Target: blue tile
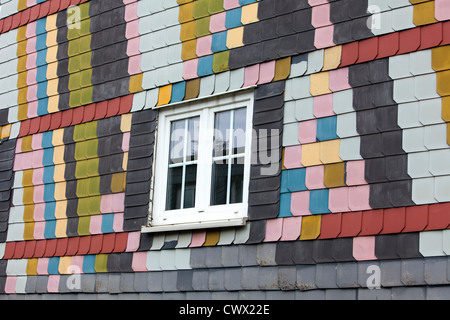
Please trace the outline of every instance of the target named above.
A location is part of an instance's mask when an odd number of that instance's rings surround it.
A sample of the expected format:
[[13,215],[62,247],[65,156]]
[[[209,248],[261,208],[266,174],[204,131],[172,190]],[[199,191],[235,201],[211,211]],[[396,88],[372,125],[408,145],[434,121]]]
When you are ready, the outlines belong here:
[[45,206],[44,217],[46,221],[54,220],[56,219],[55,215],[56,207],[56,202],[46,202]]
[[[52,148],[45,148],[43,154],[43,158],[42,162],[45,167],[52,166],[54,165],[53,160],[54,153],[54,149]],[[45,137],[43,137],[43,142],[45,139]]]
[[83,273],[88,274],[96,273],[95,268],[95,262],[96,256],[94,255],[86,255],[85,257],[84,255],[82,270],[83,268]]
[[56,227],[56,220],[48,220],[50,221],[46,221],[45,224],[44,235],[45,239],[55,239],[56,237],[55,233]]
[[229,10],[226,12],[226,16],[225,27],[228,29],[236,28],[242,26],[241,20],[242,12],[242,8],[240,7],[238,8]]
[[306,191],[307,189],[306,184],[305,186],[306,174],[306,168],[302,168],[298,169],[288,170],[288,188],[290,192],[295,192]]
[[50,258],[49,259],[47,271],[49,275],[59,275],[59,269],[58,271],[60,259],[59,257],[52,257]]
[[183,100],[185,96],[186,86],[186,82],[182,81],[184,82],[181,82],[173,84],[172,88],[172,92],[171,103],[174,103],[179,102]]
[[208,56],[199,58],[198,63],[198,68],[197,73],[199,77],[207,76],[213,74],[213,55]]
[[216,53],[228,50],[227,45],[227,31],[222,31],[224,32],[219,32],[212,35],[212,39],[211,50],[215,53]]
[[113,228],[114,220],[114,214],[104,214],[102,217],[102,223],[101,227],[102,233],[106,234],[109,233],[113,233],[115,232]]
[[328,206],[329,200],[329,189],[323,189],[321,190],[314,190],[310,191],[310,210],[312,214],[324,214],[331,213],[329,210]]
[[291,217],[293,216],[290,210],[291,206],[291,193],[280,194],[280,207],[279,218]]
[[331,116],[333,117],[329,117],[317,119],[317,139],[320,141],[324,141],[340,139],[337,135],[337,116]]
[[55,184],[46,184],[44,188],[44,197],[43,197],[45,202],[50,202],[55,201],[54,195],[55,191]]

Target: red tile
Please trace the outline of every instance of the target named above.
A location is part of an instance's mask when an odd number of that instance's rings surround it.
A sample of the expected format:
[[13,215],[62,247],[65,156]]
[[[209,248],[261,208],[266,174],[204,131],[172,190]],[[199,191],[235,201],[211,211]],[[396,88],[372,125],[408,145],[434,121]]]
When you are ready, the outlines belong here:
[[24,137],[28,135],[30,127],[31,120],[27,119],[27,120],[21,122],[20,126],[19,137]]
[[7,32],[11,30],[12,20],[12,16],[9,16],[2,20],[4,20],[2,31],[2,33],[3,33]]
[[358,212],[354,212],[344,213],[342,216],[342,221],[341,232],[339,236],[340,238],[345,237],[354,237],[358,236],[361,231],[362,225],[362,213],[363,212],[359,211]]
[[5,19],[1,19],[0,22],[0,33],[3,33],[2,28],[3,30],[4,20]]
[[40,9],[38,19],[40,19],[46,17],[48,15],[50,7],[50,3],[51,2],[47,1],[40,4]]
[[115,245],[115,234],[113,233],[109,234],[105,234],[103,237],[103,242],[102,249],[100,253],[104,254],[108,254],[113,252]]
[[383,227],[383,211],[382,209],[380,210],[376,210],[366,211],[362,213],[362,224],[361,231],[359,235],[360,236],[378,235],[381,231]]
[[344,44],[342,47],[341,62],[340,67],[348,66],[351,65],[355,64],[358,59],[359,49],[359,43],[357,42],[351,42],[353,43]]
[[11,29],[15,29],[19,27],[22,17],[22,12],[15,13],[12,17]]
[[38,5],[36,5],[32,7],[30,11],[30,17],[29,22],[32,22],[37,20],[39,16],[40,8],[40,6]]
[[91,236],[84,236],[86,237],[82,237],[79,239],[79,243],[77,255],[87,255],[90,249],[91,240]]
[[428,226],[424,229],[428,231],[433,230],[442,230],[447,229],[450,224],[450,203],[442,203],[438,204],[434,204],[429,206],[428,217]]
[[126,248],[127,248],[128,238],[128,233],[117,233],[116,236],[115,246],[113,252],[114,253],[118,253],[125,252]]
[[20,241],[22,242],[17,242],[15,246],[14,252],[13,259],[22,259],[25,251],[26,243],[25,241]]
[[30,18],[30,14],[31,10],[32,9],[28,8],[24,10],[23,9],[20,23],[20,26],[23,26],[28,23],[28,22]]
[[104,119],[106,115],[108,106],[108,102],[107,101],[103,101],[98,103],[97,103],[96,107],[96,111],[95,115],[94,120]]
[[61,0],[60,3],[60,10],[64,10],[68,8],[71,4],[70,5],[71,0]]
[[103,241],[103,235],[95,235],[91,237],[91,241],[88,255],[95,255],[100,253],[102,249]]
[[76,237],[74,238],[69,238],[68,241],[66,252],[65,254],[68,256],[73,256],[77,255],[78,251],[80,238]]
[[320,235],[318,239],[333,239],[338,237],[341,231],[341,224],[342,216],[341,212],[336,214],[328,214],[322,215],[321,226],[321,231]]
[[96,104],[94,103],[95,104],[91,104],[84,107],[84,112],[83,123],[90,122],[94,119],[96,110]]
[[49,0],[50,4],[49,15],[51,15],[59,11],[60,4],[60,0]]
[[426,227],[428,223],[428,210],[429,206],[425,205],[423,206],[417,206],[407,207],[405,214],[405,227],[402,232],[416,232],[423,231]]
[[131,110],[133,102],[133,95],[128,95],[120,98],[121,99],[120,104],[120,109],[118,114],[122,115],[123,114],[129,113]]
[[116,99],[109,100],[108,103],[107,112],[105,117],[107,118],[110,117],[117,115],[119,111],[120,105],[120,98],[114,98]]
[[62,112],[61,126],[59,127],[63,128],[68,127],[71,125],[72,121],[73,109],[69,109]]
[[29,131],[29,135],[35,134],[39,132],[41,118],[39,117],[31,119]]
[[377,57],[378,53],[378,45],[379,41],[378,37],[374,37],[369,39],[363,40],[359,42],[359,54],[358,58],[357,63],[360,63],[374,60]]
[[40,258],[44,257],[45,252],[46,248],[46,240],[40,240],[36,242],[36,245],[34,255],[33,257],[36,258]]
[[399,33],[392,33],[390,34],[384,35],[380,37],[379,38],[378,54],[377,57],[379,59],[389,57],[396,55],[399,49],[399,44],[400,38]]
[[404,230],[405,226],[406,214],[406,207],[399,208],[384,209],[384,217],[383,228],[380,234],[391,234],[400,233]]
[[49,239],[51,240],[47,240],[46,247],[44,255],[44,257],[48,258],[56,256],[55,255],[57,243],[57,239]]
[[81,124],[83,120],[84,116],[84,107],[78,107],[73,109],[72,121],[71,123],[72,127],[74,125]]
[[411,29],[400,32],[399,46],[399,50],[397,53],[398,55],[412,52],[417,51],[421,43],[421,33],[420,28],[415,28]]
[[40,133],[48,131],[50,127],[52,114],[48,114],[41,117],[40,126],[39,131]]
[[69,239],[67,238],[60,238],[62,239],[58,239],[56,247],[55,256],[60,257],[64,256],[66,253],[68,246]]
[[27,241],[26,244],[25,250],[23,258],[25,259],[29,259],[33,257],[34,255],[35,250],[36,246],[36,241],[32,240],[34,241]]
[[421,27],[421,43],[419,49],[420,50],[428,49],[431,48],[439,46],[443,39],[443,23],[436,23],[434,24],[433,24]]
[[52,131],[60,128],[62,119],[62,112],[59,112],[51,114],[51,121],[49,129],[50,130]]
[[2,258],[4,260],[8,260],[13,258],[15,249],[16,244],[15,242],[7,242],[5,246],[5,250],[4,254]]
[[446,45],[450,44],[450,21],[447,21],[443,23],[443,32],[442,34],[443,40],[441,44],[442,45]]

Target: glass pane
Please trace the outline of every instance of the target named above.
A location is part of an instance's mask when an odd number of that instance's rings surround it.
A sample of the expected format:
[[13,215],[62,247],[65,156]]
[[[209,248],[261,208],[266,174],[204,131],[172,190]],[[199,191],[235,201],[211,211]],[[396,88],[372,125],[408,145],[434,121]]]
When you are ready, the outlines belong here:
[[181,203],[182,183],[183,167],[178,167],[169,169],[168,179],[167,192],[166,206],[166,210],[174,210],[181,209]]
[[227,196],[227,186],[228,166],[227,162],[222,161],[218,161],[213,164],[212,173],[211,197],[211,205],[219,205],[226,204]]
[[242,203],[243,201],[243,193],[244,171],[244,164],[237,164],[239,163],[243,163],[242,159],[234,159],[233,162],[231,170],[231,175],[230,198],[230,203]]
[[235,111],[234,120],[234,124],[233,129],[234,127],[233,138],[233,154],[240,154],[245,153],[246,131],[246,110],[244,107],[243,109],[239,109]]
[[169,164],[184,163],[184,143],[185,131],[186,133],[185,127],[186,121],[184,120],[176,121],[171,123],[171,131],[169,160]]
[[184,199],[184,209],[189,208],[194,208],[195,206],[196,183],[197,173],[197,165],[189,165],[191,166],[186,166],[185,186]]
[[186,161],[193,161],[198,160],[198,151],[199,131],[200,119],[201,118],[197,117],[196,118],[192,118],[188,120],[188,136],[187,143],[188,141],[187,150]]
[[213,157],[220,157],[228,154],[229,144],[229,136],[231,116],[231,110],[226,112],[216,113],[215,118],[214,144],[214,148]]

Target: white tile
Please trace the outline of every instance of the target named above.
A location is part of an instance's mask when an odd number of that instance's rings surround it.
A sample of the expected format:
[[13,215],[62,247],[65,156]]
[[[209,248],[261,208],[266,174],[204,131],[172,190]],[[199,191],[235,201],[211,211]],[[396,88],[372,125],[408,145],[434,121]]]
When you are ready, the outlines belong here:
[[361,143],[359,135],[355,137],[342,139],[341,138],[340,147],[340,158],[344,161],[361,160],[363,159],[360,154]]
[[431,74],[422,75],[414,77],[415,81],[415,96],[418,100],[431,99],[440,97],[437,92],[437,77],[435,72]]
[[412,76],[412,73],[410,71],[410,55],[408,54],[403,54],[405,55],[401,55],[390,57],[389,60],[389,76],[393,79],[395,80]]
[[445,123],[443,124],[428,126],[426,126],[424,132],[424,143],[425,147],[429,150],[448,148],[449,147],[447,143],[447,126]]
[[419,205],[435,203],[436,201],[434,197],[434,179],[432,176],[431,178],[413,179],[412,184],[412,201],[417,205]]
[[443,231],[427,231],[420,233],[419,246],[419,250],[421,254],[425,257],[440,256],[444,256],[445,254],[443,250]]
[[413,179],[417,178],[421,178],[430,177],[431,175],[430,171],[428,170],[429,164],[429,152],[424,152],[408,153],[408,173]]
[[432,51],[430,50],[424,50],[420,51],[414,52],[410,54],[410,72],[414,75],[422,75],[424,74],[433,73],[434,71],[432,67]]
[[395,31],[399,31],[414,28],[415,26],[413,22],[414,7],[412,6],[413,5],[401,8],[392,11],[392,26]]
[[415,82],[414,78],[410,77],[412,78],[407,78],[396,80],[394,82],[394,100],[398,103],[402,103],[415,101],[416,99],[413,88],[415,88]]
[[424,141],[425,128],[423,127],[418,127],[416,128],[407,129],[403,130],[403,137],[402,146],[404,151],[408,153],[424,151],[428,150],[425,148]]
[[411,128],[422,126],[422,124],[419,119],[419,103],[420,102],[416,101],[415,102],[405,103],[398,104],[398,124],[402,129]]
[[352,112],[354,113],[349,113],[338,115],[337,116],[337,135],[341,138],[345,138],[354,137],[359,135],[356,128],[357,117],[356,116],[356,112]]
[[442,176],[438,177],[435,177],[435,190],[434,188],[435,199],[439,202],[449,202],[450,200],[450,191],[449,193],[450,187],[450,176]]
[[303,121],[313,119],[315,118],[314,113],[314,99],[315,98],[311,97],[309,98],[297,100],[295,102],[296,105],[295,110],[296,110],[295,115],[297,121]]
[[350,89],[349,90],[345,90],[333,93],[333,111],[337,114],[341,114],[350,112],[354,112],[353,103],[353,91],[354,90]]

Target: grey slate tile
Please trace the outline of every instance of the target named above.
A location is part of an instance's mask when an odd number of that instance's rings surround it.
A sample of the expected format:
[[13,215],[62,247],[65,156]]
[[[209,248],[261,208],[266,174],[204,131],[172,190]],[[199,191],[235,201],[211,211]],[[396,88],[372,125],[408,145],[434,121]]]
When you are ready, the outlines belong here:
[[239,261],[240,265],[244,267],[257,265],[257,246],[255,245],[240,245],[239,248]]
[[178,271],[164,271],[163,273],[162,284],[162,288],[164,292],[176,292],[177,290],[177,283]]
[[232,246],[226,246],[222,247],[222,255],[221,259],[223,267],[235,267],[240,266],[239,261],[239,246],[234,245]]
[[431,287],[427,287],[426,298],[428,300],[441,300],[439,301],[446,300],[450,300],[450,287],[448,286],[433,286]]
[[426,296],[426,287],[395,287],[393,288],[392,289],[392,299],[395,300],[425,300]]
[[337,263],[337,286],[340,288],[357,288],[359,287],[358,278],[358,264],[357,262],[353,262],[347,263],[349,262],[345,263]]
[[403,259],[402,262],[402,268],[401,279],[402,283],[406,286],[426,285],[424,278],[424,272],[425,266],[424,259]]
[[238,296],[239,300],[246,300],[261,301],[266,300],[266,293],[263,291],[240,291]]
[[148,290],[153,293],[163,292],[162,291],[162,285],[163,279],[162,272],[152,272],[148,273],[148,280],[147,285],[148,283]]
[[120,292],[125,293],[134,293],[135,291],[134,285],[135,283],[134,277],[135,279],[135,273],[121,273],[120,276],[119,288]]
[[[358,284],[360,287],[367,288],[367,282],[370,276],[374,275],[374,274],[372,270],[371,271],[372,267],[380,267],[380,262],[378,261],[365,261],[367,262],[362,261],[364,262],[358,262],[357,267],[358,265],[358,271],[357,269],[358,275]],[[381,270],[380,268],[380,272],[381,274]]]
[[289,290],[291,291],[296,289],[297,271],[296,267],[294,266],[291,266],[287,267],[279,267],[278,272],[278,284],[280,289],[288,291]]
[[300,265],[302,266],[297,266],[297,288],[302,291],[306,291],[318,289],[315,281],[316,273],[316,266],[314,265]]
[[256,257],[258,265],[263,266],[261,267],[268,266],[272,266],[277,264],[275,258],[276,257],[277,245],[276,243],[264,243],[257,246],[257,257]]
[[316,265],[316,272],[315,281],[318,288],[325,289],[330,289],[337,288],[337,267],[336,263],[326,263],[324,264],[320,264]]
[[269,300],[274,301],[279,300],[286,301],[291,300],[295,300],[295,291],[268,291],[266,294],[266,299]]
[[228,291],[239,291],[243,289],[241,285],[242,273],[242,269],[240,268],[228,268],[224,269],[224,288]]
[[214,292],[215,291],[224,291],[225,289],[224,283],[225,269],[212,269],[214,270],[210,270],[209,274],[208,283],[209,290]]
[[183,270],[178,272],[177,282],[177,286],[178,290],[183,292],[186,291],[192,291],[193,289],[192,283],[193,277],[193,270]]
[[391,289],[383,289],[385,288],[369,290],[371,289],[368,289],[367,289],[362,288],[358,289],[358,299],[361,300],[392,300],[392,296]]
[[450,282],[447,278],[448,262],[449,261],[448,257],[438,257],[434,258],[430,258],[424,259],[425,266],[424,267],[424,278],[425,282],[429,285],[448,285]]
[[205,266],[208,268],[218,268],[222,267],[222,247],[220,246],[215,246],[213,247],[207,247],[205,251],[206,253],[205,262]]
[[192,248],[191,251],[190,260],[190,264],[193,269],[206,268],[206,259],[207,249],[205,248]]
[[192,285],[193,289],[196,291],[208,291],[209,289],[208,285],[209,277],[209,271],[207,270],[193,270]]
[[382,287],[394,287],[403,286],[402,282],[401,281],[401,261],[399,260],[388,260],[386,261],[380,261],[381,279],[381,283]]
[[279,289],[278,280],[278,267],[266,267],[259,270],[258,285],[261,290],[277,290]]
[[295,291],[295,296],[296,300],[306,301],[309,300],[317,301],[320,300],[325,300],[326,290],[313,290],[309,291]]
[[148,279],[149,277],[147,273],[141,272],[136,272],[134,276],[134,292],[140,293],[143,292],[148,292]]
[[259,272],[263,269],[259,267],[248,267],[246,268],[242,268],[241,287],[245,290],[258,290],[259,288],[258,284],[259,278]]
[[325,300],[330,300],[334,301],[339,300],[357,300],[357,289],[329,289],[325,290]]
[[[121,279],[123,275],[118,273],[112,273],[108,274],[108,280],[107,289],[108,293],[113,294],[117,294],[122,292],[121,289]],[[96,279],[102,279],[103,277],[101,276]],[[99,287],[101,287],[103,286],[103,282],[101,286],[100,284]],[[101,292],[103,291],[98,291]]]

